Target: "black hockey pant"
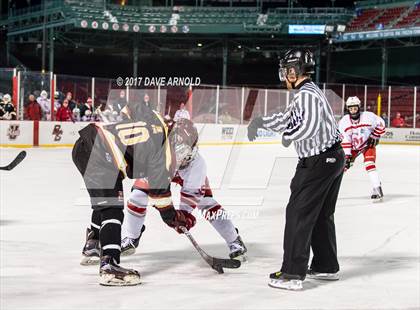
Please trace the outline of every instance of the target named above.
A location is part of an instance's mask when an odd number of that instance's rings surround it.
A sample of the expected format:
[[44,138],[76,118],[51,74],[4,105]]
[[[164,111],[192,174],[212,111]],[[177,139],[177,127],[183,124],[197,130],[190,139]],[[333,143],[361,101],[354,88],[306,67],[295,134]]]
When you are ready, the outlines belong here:
[[286,210],[286,221],[283,246],[284,250],[283,263],[281,271],[287,274],[300,276],[304,280],[307,271],[311,246],[314,254],[311,267],[314,271],[334,273],[339,270],[337,256],[336,239],[334,217],[335,207],[343,175],[345,159],[341,146],[335,145],[324,153],[299,160],[294,177],[290,185],[291,195]]
[[110,156],[106,154],[106,150],[102,147],[96,136],[91,133],[88,136],[79,138],[75,143],[72,154],[73,160],[79,171],[82,175],[91,200],[92,209],[91,228],[94,233],[94,239],[99,239],[101,245],[102,255],[111,255],[118,263],[120,259],[121,227],[124,216],[123,211],[124,205],[122,181],[123,177],[110,159]]

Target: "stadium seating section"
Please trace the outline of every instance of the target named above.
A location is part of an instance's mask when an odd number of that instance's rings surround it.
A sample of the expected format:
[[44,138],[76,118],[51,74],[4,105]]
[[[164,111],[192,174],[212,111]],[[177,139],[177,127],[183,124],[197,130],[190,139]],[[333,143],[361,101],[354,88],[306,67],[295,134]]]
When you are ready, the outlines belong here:
[[380,29],[398,28],[407,27],[420,26],[420,5],[415,5],[413,6],[400,6],[388,8],[369,8],[356,10],[356,17],[352,19],[348,26],[348,31],[362,31]]

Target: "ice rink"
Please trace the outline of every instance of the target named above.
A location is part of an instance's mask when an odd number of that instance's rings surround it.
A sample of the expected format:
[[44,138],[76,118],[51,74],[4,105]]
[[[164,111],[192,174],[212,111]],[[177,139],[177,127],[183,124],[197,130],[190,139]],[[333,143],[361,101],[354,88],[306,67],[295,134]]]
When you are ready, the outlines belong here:
[[[420,305],[419,281],[420,271],[419,249],[420,245],[420,146],[378,145],[377,166],[382,180],[385,197],[384,202],[373,204],[370,200],[370,183],[360,157],[344,177],[335,215],[341,276],[341,280],[336,282],[304,281],[304,291],[296,292],[268,288],[268,274],[279,269],[282,261],[282,245],[285,211],[289,193],[289,184],[295,168],[296,160],[293,149],[284,149],[279,145],[242,145],[237,146],[201,146],[201,152],[207,160],[209,177],[217,200],[232,213],[233,220],[248,248],[248,263],[235,270],[225,269],[225,274],[219,276],[205,264],[185,237],[166,227],[156,210],[149,209],[146,221],[147,228],[136,255],[122,258],[122,266],[138,269],[142,273],[143,284],[133,287],[101,287],[98,283],[98,266],[79,266],[86,226],[90,224],[90,210],[82,179],[71,160],[71,149],[28,149],[28,157],[12,171],[1,171],[0,242],[1,258],[0,271],[1,309],[253,309],[418,309]],[[199,218],[191,233],[209,254],[225,257],[229,254],[225,243],[203,218]],[[20,149],[3,149],[1,153],[0,164],[5,165],[18,153]],[[131,182],[126,181],[125,190],[128,195]]]

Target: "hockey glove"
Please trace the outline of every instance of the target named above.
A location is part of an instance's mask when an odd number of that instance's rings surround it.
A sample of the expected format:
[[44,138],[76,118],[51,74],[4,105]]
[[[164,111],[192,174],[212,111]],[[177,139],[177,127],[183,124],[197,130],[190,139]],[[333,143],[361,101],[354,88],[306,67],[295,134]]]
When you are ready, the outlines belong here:
[[258,129],[259,128],[263,128],[263,119],[260,117],[256,117],[258,118],[254,118],[249,124],[248,127],[248,131],[247,133],[249,141],[254,141],[258,135],[257,133]]
[[183,210],[175,210],[173,206],[171,205],[166,208],[162,209],[159,209],[160,213],[161,216],[164,222],[169,226],[175,229],[178,233],[182,233],[182,230],[178,227],[183,226],[187,228],[187,230],[188,230],[194,226],[196,222],[196,220],[194,216],[188,212]]
[[354,160],[351,155],[346,155],[345,158],[345,167],[344,171],[347,171],[353,164]]
[[377,138],[369,137],[367,141],[366,146],[368,148],[372,148],[376,146],[379,142],[379,139]]

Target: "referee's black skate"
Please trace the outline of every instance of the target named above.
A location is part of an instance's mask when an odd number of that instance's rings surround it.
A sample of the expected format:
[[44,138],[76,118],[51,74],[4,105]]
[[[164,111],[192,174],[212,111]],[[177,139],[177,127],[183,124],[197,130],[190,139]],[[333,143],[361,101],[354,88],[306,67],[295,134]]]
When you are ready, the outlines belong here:
[[87,228],[86,235],[86,242],[82,250],[82,259],[80,263],[82,265],[94,265],[99,263],[100,253],[99,239],[93,239],[94,235],[94,232],[89,228]]
[[140,234],[138,238],[134,238],[126,237],[122,239],[121,244],[121,255],[123,256],[127,256],[135,254],[137,246],[139,245],[139,241],[142,235],[145,230],[145,225],[143,225],[141,229],[141,230]]
[[114,259],[110,256],[102,256],[101,259],[100,267],[99,271],[100,275],[100,285],[109,286],[132,286],[137,285],[141,283],[140,274],[138,271],[131,269],[127,269],[122,267],[118,265]]
[[315,271],[311,269],[310,268],[307,272],[307,278],[311,279],[320,280],[331,281],[335,281],[339,280],[339,274],[338,272],[334,273],[318,272]]
[[383,196],[383,192],[381,186],[378,187],[373,189],[373,192],[371,198],[373,201],[374,202],[378,202],[382,201],[384,194]]
[[303,288],[303,281],[301,277],[300,276],[287,274],[280,271],[270,274],[270,280],[268,284],[270,287],[289,290],[302,290]]
[[[229,256],[232,259],[236,259],[240,260],[244,262],[248,260],[247,259],[246,255],[247,249],[240,236],[238,234],[238,237],[232,242],[228,244],[230,253]],[[235,230],[238,232],[238,229]]]

